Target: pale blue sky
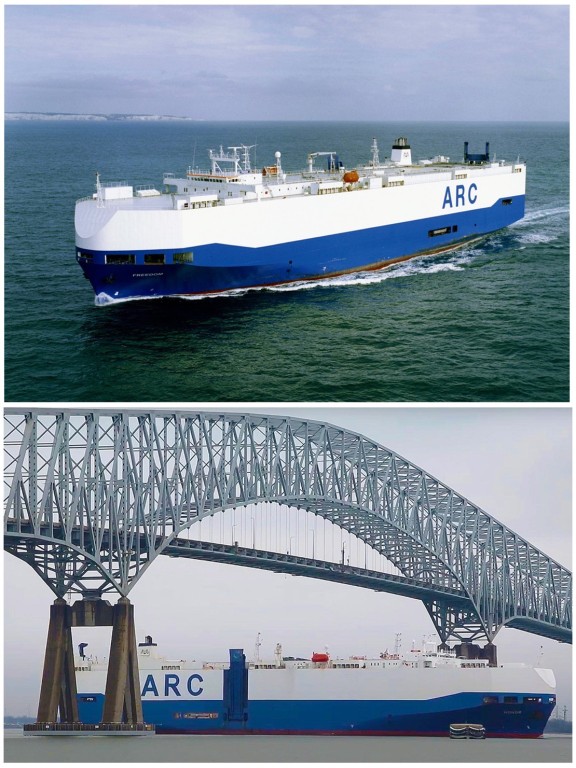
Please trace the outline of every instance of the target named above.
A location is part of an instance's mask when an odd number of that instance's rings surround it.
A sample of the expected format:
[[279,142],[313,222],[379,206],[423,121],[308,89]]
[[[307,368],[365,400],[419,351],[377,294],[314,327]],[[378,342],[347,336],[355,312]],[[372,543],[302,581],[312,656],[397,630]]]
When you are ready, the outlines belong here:
[[5,110],[29,111],[168,114],[211,120],[568,120],[569,5],[417,5],[271,5],[267,6],[147,5],[12,5],[5,8]]

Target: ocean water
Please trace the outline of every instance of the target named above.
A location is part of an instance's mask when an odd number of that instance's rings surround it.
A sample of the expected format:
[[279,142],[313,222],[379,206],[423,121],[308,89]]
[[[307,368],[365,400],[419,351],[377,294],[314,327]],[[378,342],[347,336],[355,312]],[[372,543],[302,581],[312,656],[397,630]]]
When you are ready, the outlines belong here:
[[[569,277],[568,124],[244,123],[6,122],[5,181],[5,399],[12,402],[247,401],[384,401],[567,401],[569,397]],[[523,221],[476,244],[450,254],[416,259],[387,269],[310,284],[242,292],[212,298],[133,301],[96,308],[92,290],[74,259],[74,200],[93,193],[96,169],[104,180],[159,185],[164,171],[183,172],[190,164],[208,166],[206,148],[244,143],[257,145],[254,167],[270,163],[279,148],[285,169],[303,168],[308,151],[336,150],[347,167],[369,160],[372,137],[378,137],[381,158],[388,154],[393,139],[408,135],[415,159],[442,153],[460,159],[466,139],[472,151],[483,151],[487,139],[496,155],[510,160],[520,156],[528,161],[527,213]]]
[[246,736],[177,736],[111,737],[23,736],[21,731],[5,731],[4,760],[9,763],[13,762],[74,764],[86,762],[110,763],[115,762],[156,763],[176,762],[187,763],[247,763],[300,762],[357,764],[363,762],[392,763],[457,763],[461,765],[471,763],[571,763],[572,738],[568,736],[548,736],[535,740],[514,739],[454,740],[447,738],[418,737],[414,738],[398,737]]

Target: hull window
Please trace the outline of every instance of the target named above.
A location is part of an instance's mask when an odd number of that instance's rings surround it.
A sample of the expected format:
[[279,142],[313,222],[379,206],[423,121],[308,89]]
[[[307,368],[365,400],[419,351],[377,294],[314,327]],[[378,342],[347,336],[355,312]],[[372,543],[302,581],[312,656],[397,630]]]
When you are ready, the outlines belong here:
[[430,230],[428,232],[429,237],[434,237],[447,234],[451,232],[451,228],[452,227],[448,226],[446,227]]
[[193,252],[178,252],[173,254],[173,263],[191,263],[193,260]]
[[165,263],[165,258],[164,254],[144,254],[144,264],[150,264],[157,265]]
[[135,254],[107,254],[105,258],[106,258],[106,264],[135,264]]

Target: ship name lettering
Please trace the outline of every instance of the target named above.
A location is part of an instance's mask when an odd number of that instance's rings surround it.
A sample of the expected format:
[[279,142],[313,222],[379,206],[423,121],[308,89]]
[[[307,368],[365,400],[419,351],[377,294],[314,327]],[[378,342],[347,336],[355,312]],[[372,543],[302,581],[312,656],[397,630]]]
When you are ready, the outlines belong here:
[[174,674],[166,674],[165,677],[165,685],[164,694],[166,697],[169,695],[169,691],[173,690],[176,696],[182,696],[177,687],[180,681],[178,675]]
[[203,682],[203,678],[198,674],[193,674],[188,678],[187,685],[188,692],[193,696],[197,696],[201,694],[204,688],[199,687],[195,690],[192,689],[192,685],[193,681],[197,681],[199,683]]
[[[179,675],[175,674],[166,674],[164,677],[164,696],[169,697],[171,693],[178,697],[182,695],[179,689],[180,681]],[[203,691],[203,687],[199,684],[204,682],[201,675],[196,673],[189,676],[186,682],[186,686],[188,693],[192,696],[199,696]],[[157,697],[160,695],[153,675],[149,674],[146,678],[141,693],[142,697],[150,696]]]
[[146,696],[147,693],[152,692],[155,697],[159,696],[158,691],[154,679],[153,675],[149,674],[147,677],[142,690],[142,697]]
[[455,207],[464,206],[468,203],[472,205],[477,202],[477,185],[473,183],[469,185],[468,189],[462,184],[457,184],[454,193],[448,185],[446,188],[442,208],[443,209],[447,207],[451,208]]

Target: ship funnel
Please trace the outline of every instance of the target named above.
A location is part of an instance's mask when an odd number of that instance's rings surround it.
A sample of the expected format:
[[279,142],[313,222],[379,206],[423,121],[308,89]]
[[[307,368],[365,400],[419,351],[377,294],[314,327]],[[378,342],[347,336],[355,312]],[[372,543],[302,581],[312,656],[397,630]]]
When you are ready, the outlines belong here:
[[473,154],[468,151],[469,142],[467,140],[464,144],[464,162],[468,164],[479,164],[489,162],[489,142],[486,142],[485,153],[479,153]]
[[392,147],[391,161],[397,165],[412,165],[411,150],[407,138],[403,137],[399,137],[394,143]]

